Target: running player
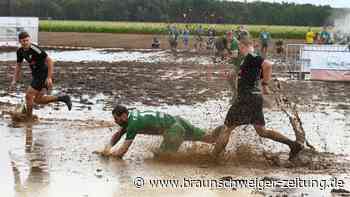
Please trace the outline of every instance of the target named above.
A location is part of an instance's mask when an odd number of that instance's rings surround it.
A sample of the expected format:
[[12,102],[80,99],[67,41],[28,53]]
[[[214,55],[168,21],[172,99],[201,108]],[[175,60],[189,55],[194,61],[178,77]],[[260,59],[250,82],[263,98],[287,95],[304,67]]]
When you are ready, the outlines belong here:
[[21,46],[17,51],[17,62],[15,67],[15,71],[12,83],[10,88],[11,90],[16,86],[16,82],[20,79],[20,75],[21,67],[23,60],[26,60],[29,64],[32,74],[32,81],[26,92],[26,111],[25,109],[26,116],[29,120],[33,118],[33,103],[40,104],[47,104],[53,102],[62,102],[66,104],[70,111],[72,107],[72,103],[70,97],[66,95],[58,97],[52,96],[45,96],[42,90],[45,89],[51,89],[53,85],[53,60],[48,56],[46,52],[36,45],[31,42],[30,35],[26,32],[21,32],[18,37],[20,42]]
[[[252,41],[246,37],[241,39],[240,38],[239,46],[240,52],[244,58],[241,64],[238,79],[238,94],[236,99],[228,112],[224,123],[225,127],[223,132],[220,135],[213,151],[213,156],[219,155],[225,148],[229,140],[231,132],[237,127],[241,125],[252,124],[259,136],[279,142],[289,146],[290,150],[289,158],[290,160],[294,158],[298,152],[302,150],[302,145],[290,139],[276,131],[265,128],[265,121],[263,111],[263,99],[262,94],[269,94],[268,83],[271,78],[272,70],[272,63],[269,61],[264,59],[260,56],[253,54],[254,49]],[[263,87],[261,91],[260,85]]]

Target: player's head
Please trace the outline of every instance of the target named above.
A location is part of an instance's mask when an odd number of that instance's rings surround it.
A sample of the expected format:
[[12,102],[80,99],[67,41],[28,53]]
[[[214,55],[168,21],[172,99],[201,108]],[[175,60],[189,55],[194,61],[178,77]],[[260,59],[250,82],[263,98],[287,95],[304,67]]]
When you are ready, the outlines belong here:
[[26,32],[21,32],[18,36],[19,43],[20,43],[23,48],[29,48],[31,43],[31,39],[30,35]]
[[120,105],[116,105],[118,106],[115,106],[112,112],[113,118],[114,116],[115,123],[119,124],[119,125],[127,122],[128,120],[128,109],[124,106]]
[[239,49],[242,54],[246,54],[250,52],[254,51],[254,45],[253,41],[248,37],[250,36],[242,36],[244,37],[240,38],[239,43]]

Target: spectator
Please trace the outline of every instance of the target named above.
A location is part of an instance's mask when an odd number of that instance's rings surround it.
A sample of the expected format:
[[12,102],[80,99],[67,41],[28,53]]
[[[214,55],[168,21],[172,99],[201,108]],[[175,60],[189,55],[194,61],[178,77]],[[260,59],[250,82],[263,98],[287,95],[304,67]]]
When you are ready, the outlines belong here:
[[189,50],[189,45],[190,31],[188,27],[188,25],[186,25],[184,30],[183,31],[183,43],[185,50]]
[[271,37],[269,32],[267,32],[265,28],[263,28],[260,34],[260,38],[261,50],[261,56],[265,58],[266,58],[268,49],[269,42],[270,44]]
[[334,29],[333,26],[329,26],[328,31],[329,35],[329,39],[327,43],[328,44],[334,44],[335,40],[334,31],[333,33]]
[[175,25],[172,25],[170,28],[169,36],[168,41],[169,39],[169,44],[172,52],[176,52],[178,42],[178,38],[179,32],[177,30]]
[[284,53],[283,40],[277,40],[275,44],[276,48],[276,53],[279,55],[283,55]]
[[215,46],[216,52],[215,56],[220,58],[220,61],[223,61],[226,57],[229,51],[229,50],[228,46],[230,42],[228,42],[227,37],[229,36],[225,35],[223,36],[218,37],[215,41]]
[[195,47],[196,51],[198,51],[202,50],[203,46],[203,39],[204,31],[201,25],[196,29],[196,38]]
[[315,34],[315,38],[314,43],[317,44],[323,44],[321,39],[320,34],[321,33],[317,32]]
[[262,52],[261,49],[262,51],[263,46],[260,46],[258,41],[254,40],[253,40],[254,54],[261,56]]
[[211,26],[208,30],[208,34],[207,49],[209,50],[214,48],[215,46],[214,47],[216,33],[215,29],[212,27]]
[[249,38],[249,33],[248,31],[244,25],[242,25],[239,27],[238,36],[238,40],[244,39],[245,38]]
[[231,44],[233,37],[233,32],[231,31],[227,31],[226,34],[227,46],[228,44],[227,48],[229,48]]
[[309,44],[313,44],[314,42],[315,37],[315,33],[313,32],[311,28],[309,28],[307,33],[306,34],[306,43]]
[[320,34],[321,43],[324,44],[329,44],[330,42],[330,34],[327,30],[327,27],[325,26],[324,25],[323,29]]
[[153,38],[152,48],[155,49],[159,49],[160,47],[160,42],[158,38],[156,37]]
[[239,42],[237,38],[235,37],[237,36],[233,36],[232,39],[230,47],[230,49],[232,53],[232,58],[238,58],[239,52]]

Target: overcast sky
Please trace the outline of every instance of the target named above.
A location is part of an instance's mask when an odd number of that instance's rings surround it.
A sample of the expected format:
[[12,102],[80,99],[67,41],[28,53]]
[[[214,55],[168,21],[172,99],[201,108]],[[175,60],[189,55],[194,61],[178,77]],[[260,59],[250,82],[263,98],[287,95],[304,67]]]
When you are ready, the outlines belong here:
[[[317,5],[330,5],[331,7],[342,8],[350,8],[350,0],[261,0],[259,1],[274,2],[294,2],[300,4],[304,4],[309,3]],[[257,0],[248,0],[248,2],[252,2]],[[241,0],[239,1],[243,1],[245,0]]]

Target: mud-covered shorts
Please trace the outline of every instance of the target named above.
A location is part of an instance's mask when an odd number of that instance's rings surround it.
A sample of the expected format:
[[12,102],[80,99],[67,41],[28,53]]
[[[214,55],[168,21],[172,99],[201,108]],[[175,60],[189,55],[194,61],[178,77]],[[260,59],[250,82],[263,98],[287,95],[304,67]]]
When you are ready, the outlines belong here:
[[263,111],[263,98],[261,94],[249,94],[245,95],[239,95],[230,108],[226,116],[225,123],[225,125],[229,127],[236,126],[244,125],[248,124],[264,126],[265,124],[264,116]]
[[34,75],[32,79],[31,86],[32,88],[38,91],[40,91],[45,88],[47,88],[46,82],[47,78],[47,74],[42,74],[44,75],[35,76]]
[[162,151],[169,151],[173,152],[177,151],[180,146],[183,142],[184,141],[201,141],[205,135],[205,131],[199,128],[194,126],[186,120],[180,117],[176,117],[177,120],[170,128],[166,129],[163,135],[163,141],[160,147]]
[[38,70],[36,70],[32,71],[32,78],[31,87],[36,90],[39,91],[40,91],[45,88],[47,88],[46,82],[48,75],[48,66],[46,65],[44,66]]

